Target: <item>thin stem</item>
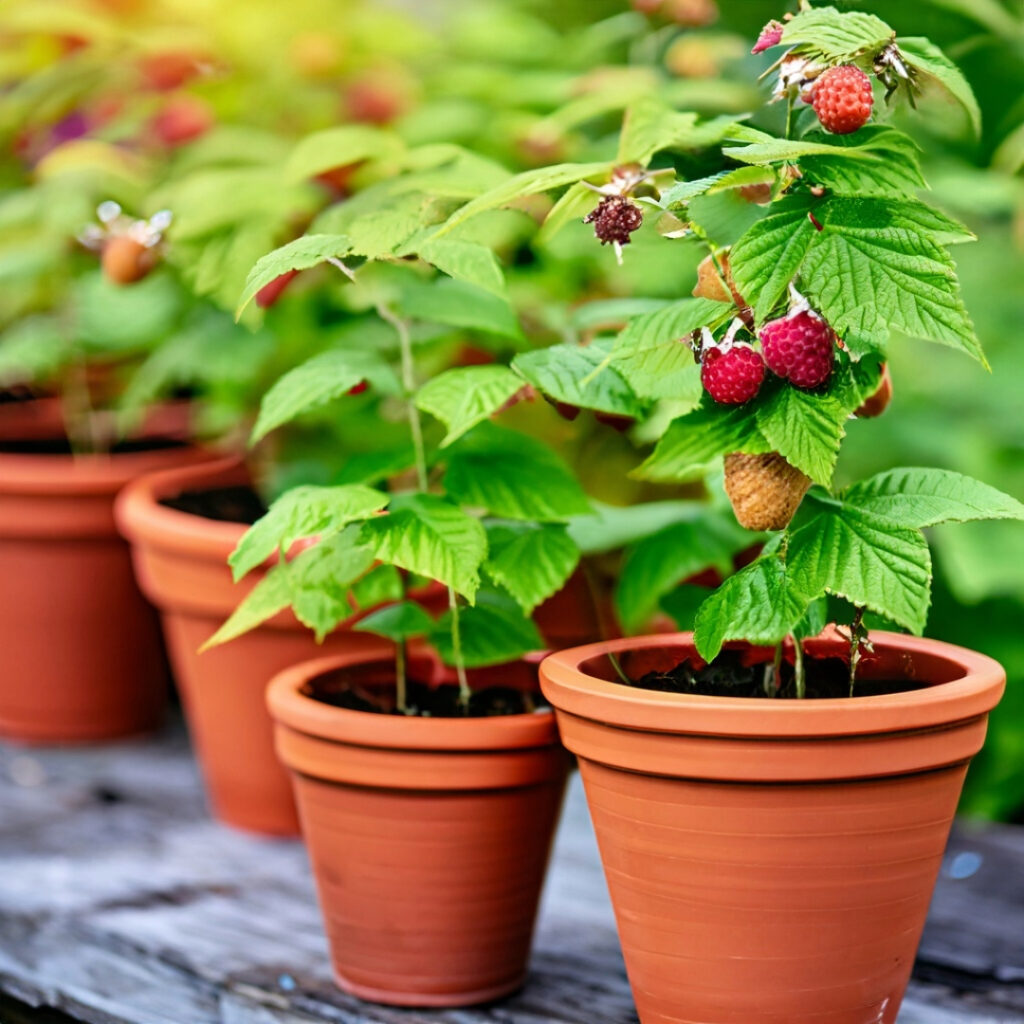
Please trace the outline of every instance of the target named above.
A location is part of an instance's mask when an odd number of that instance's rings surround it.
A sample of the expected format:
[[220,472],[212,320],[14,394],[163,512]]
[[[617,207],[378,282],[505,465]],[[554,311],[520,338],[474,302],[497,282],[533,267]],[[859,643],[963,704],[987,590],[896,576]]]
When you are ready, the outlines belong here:
[[804,656],[802,645],[802,641],[798,637],[794,636],[794,668],[795,690],[798,699],[804,699],[806,696],[806,682]]
[[785,131],[785,138],[788,140],[792,138],[792,134],[794,117],[794,98],[790,89],[787,96],[787,105]]
[[861,645],[866,635],[863,623],[865,607],[857,607],[855,616],[850,628],[850,646],[849,681],[849,696],[853,697],[855,693],[856,676],[861,656]]
[[777,696],[781,691],[781,685],[782,681],[781,674],[781,668],[783,656],[783,642],[780,642],[775,649],[772,667],[774,680],[775,695]]
[[416,386],[411,338],[408,325],[403,319],[397,316],[382,303],[378,303],[376,308],[379,315],[394,328],[398,336],[400,345],[402,370],[402,382],[405,395],[411,435],[413,444],[418,484],[421,491],[427,492],[428,482],[422,427],[418,408],[413,400],[413,396]]
[[459,703],[464,709],[468,709],[471,693],[468,683],[462,649],[459,612],[459,607],[456,594],[453,588],[449,587],[449,603],[451,614],[451,631],[454,665],[457,675],[459,690]]
[[404,714],[408,714],[407,697],[406,642],[403,638],[396,645],[395,663],[396,673],[396,703],[398,710]]

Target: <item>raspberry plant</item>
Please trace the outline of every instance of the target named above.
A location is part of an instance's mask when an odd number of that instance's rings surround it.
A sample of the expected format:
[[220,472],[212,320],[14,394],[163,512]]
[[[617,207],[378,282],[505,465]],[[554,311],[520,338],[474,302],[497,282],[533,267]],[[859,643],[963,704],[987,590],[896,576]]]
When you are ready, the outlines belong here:
[[[615,160],[604,167],[560,165],[524,174],[471,200],[435,236],[443,237],[477,215],[532,193],[566,187],[543,228],[549,235],[586,209],[590,190],[609,190],[626,167],[652,194],[633,193],[661,233],[680,244],[706,247],[710,262],[695,295],[630,318],[624,329],[583,346],[572,342],[516,356],[512,368],[552,401],[641,420],[636,438],[656,443],[633,475],[667,483],[702,480],[719,457],[725,457],[725,486],[741,522],[770,533],[757,560],[729,579],[701,604],[695,615],[697,651],[710,661],[730,639],[777,646],[794,639],[798,696],[804,691],[799,642],[836,616],[850,641],[851,692],[870,616],[920,634],[926,622],[932,566],[924,529],[942,522],[1024,517],[1024,505],[989,486],[954,473],[929,469],[894,469],[836,493],[830,486],[846,425],[859,409],[883,405],[887,346],[912,338],[950,346],[987,365],[959,291],[951,248],[974,237],[963,225],[918,196],[926,188],[913,139],[889,121],[889,110],[933,100],[956,103],[977,130],[978,106],[961,72],[932,44],[923,38],[899,38],[879,17],[804,4],[799,13],[768,25],[753,50],[781,54],[769,70],[785,128],[778,135],[726,117],[705,121],[648,98],[629,107]],[[689,180],[679,173],[682,155],[717,152],[718,170]],[[770,372],[759,388],[754,363],[759,341]],[[732,376],[721,373],[732,353],[738,369]]]

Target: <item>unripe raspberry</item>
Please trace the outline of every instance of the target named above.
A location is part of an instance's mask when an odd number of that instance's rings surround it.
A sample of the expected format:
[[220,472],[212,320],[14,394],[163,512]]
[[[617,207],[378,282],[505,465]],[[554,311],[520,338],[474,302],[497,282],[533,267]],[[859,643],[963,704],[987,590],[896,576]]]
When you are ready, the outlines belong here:
[[724,485],[738,522],[747,529],[758,531],[781,530],[788,526],[812,481],[777,452],[762,454],[734,453],[726,456]]
[[766,324],[759,333],[765,360],[769,369],[778,376],[788,380],[797,387],[808,389],[819,387],[827,382],[832,372],[836,339],[834,333],[824,320],[808,310],[799,310]]
[[724,350],[716,346],[705,350],[702,357],[701,380],[704,388],[715,401],[721,404],[742,404],[754,398],[759,391],[764,378],[765,366],[761,354],[749,345],[738,344]]
[[627,197],[613,195],[604,197],[596,208],[584,218],[584,223],[593,223],[595,234],[602,244],[615,243],[622,245],[629,244],[631,234],[643,224],[643,213],[639,206]]
[[873,100],[871,81],[865,73],[853,65],[843,65],[826,70],[815,82],[812,94],[813,107],[823,127],[836,134],[849,134],[861,128],[870,118]]
[[155,264],[156,258],[154,251],[128,235],[120,235],[109,238],[103,245],[101,264],[105,276],[113,283],[122,285],[136,282],[146,276]]

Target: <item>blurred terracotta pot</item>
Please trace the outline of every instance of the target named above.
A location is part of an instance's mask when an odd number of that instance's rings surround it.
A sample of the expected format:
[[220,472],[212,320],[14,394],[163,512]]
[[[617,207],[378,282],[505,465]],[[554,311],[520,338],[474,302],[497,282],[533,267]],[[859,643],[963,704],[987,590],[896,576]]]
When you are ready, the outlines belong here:
[[5,666],[0,687],[0,735],[24,742],[80,742],[106,739],[153,729],[159,722],[167,697],[166,669],[156,617],[135,584],[129,550],[115,528],[113,508],[116,494],[127,482],[153,470],[208,460],[212,454],[146,427],[143,436],[166,439],[166,447],[139,446],[112,455],[40,454],[35,443],[59,438],[49,401],[26,403],[17,427],[5,436],[0,415],[0,644]]
[[870,1024],[893,1024],[897,1018],[969,759],[982,747],[989,711],[998,701],[1006,679],[999,664],[977,653],[934,641],[880,632],[873,637],[879,656],[864,673],[878,679],[913,679],[927,685],[914,691],[852,699],[770,700],[689,696],[634,688],[619,684],[608,656],[615,653],[628,677],[637,678],[655,667],[666,671],[694,655],[691,633],[620,640],[553,654],[541,664],[541,688],[555,706],[565,746],[578,755],[639,1016],[643,1024]]
[[[567,761],[550,711],[485,718],[429,718],[386,715],[336,708],[305,695],[311,682],[342,670],[365,687],[394,685],[394,663],[351,656],[319,660],[281,672],[268,689],[268,705],[275,720],[278,752],[291,771],[330,943],[336,980],[344,990],[370,1001],[409,1006],[461,1006],[491,1001],[518,989],[524,980],[539,898],[564,789]],[[411,664],[411,675],[432,670]],[[497,672],[492,685],[504,684]]]
[[118,502],[117,515],[121,531],[131,543],[139,585],[159,609],[173,669],[215,816],[229,824],[254,831],[284,835],[298,834],[299,826],[289,779],[274,754],[272,726],[263,695],[269,679],[283,668],[325,654],[389,655],[391,643],[371,634],[352,631],[345,622],[319,646],[310,632],[288,610],[233,641],[200,653],[200,649],[266,571],[257,569],[236,585],[226,560],[248,527],[244,524],[210,519],[164,506],[160,501],[186,493],[250,484],[248,472],[239,459],[226,459],[204,465],[151,475],[128,487]]

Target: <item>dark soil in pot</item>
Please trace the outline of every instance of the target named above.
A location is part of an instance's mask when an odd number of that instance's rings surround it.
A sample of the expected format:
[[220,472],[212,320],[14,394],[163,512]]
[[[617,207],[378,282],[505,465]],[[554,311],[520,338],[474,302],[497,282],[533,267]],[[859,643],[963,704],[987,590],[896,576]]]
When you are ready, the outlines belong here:
[[[754,661],[744,651],[724,650],[711,664],[693,663],[687,659],[668,671],[651,670],[631,682],[634,687],[664,692],[708,696],[777,699],[797,699],[792,662],[784,658],[779,667],[780,685],[776,687],[771,678],[771,659]],[[806,680],[806,699],[849,698],[849,663],[841,657],[806,657],[804,661]],[[918,679],[858,679],[854,696],[863,697],[908,692],[930,685]]]
[[199,490],[185,491],[175,496],[161,499],[159,503],[165,507],[211,520],[252,525],[267,512],[267,506],[253,488],[245,485],[235,485]]

